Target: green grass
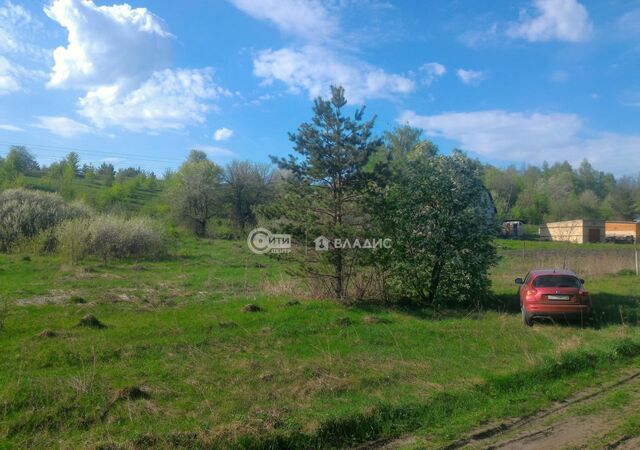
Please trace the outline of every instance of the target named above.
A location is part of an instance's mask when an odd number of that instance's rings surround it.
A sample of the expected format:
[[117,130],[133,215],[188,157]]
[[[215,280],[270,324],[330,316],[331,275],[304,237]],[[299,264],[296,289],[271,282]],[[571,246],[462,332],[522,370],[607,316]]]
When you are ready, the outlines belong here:
[[[591,280],[599,312],[604,314],[597,327],[539,325],[527,329],[508,308],[471,313],[453,312],[437,319],[428,311],[369,304],[346,308],[331,301],[301,300],[300,305],[288,306],[291,295],[265,294],[264,284],[282,278],[287,263],[251,254],[243,242],[186,239],[176,246],[176,256],[168,261],[112,263],[106,267],[93,261],[74,268],[58,257],[0,255],[0,296],[8,300],[8,309],[0,339],[0,441],[11,447],[84,447],[112,443],[142,447],[217,447],[228,442],[249,447],[339,446],[407,432],[425,433],[442,443],[489,419],[530,412],[610,374],[622,365],[637,363],[640,337],[637,327],[638,283],[635,277],[608,275]],[[514,286],[500,281],[511,269],[509,253],[494,273],[496,295],[505,301],[514,298]],[[93,330],[75,326],[85,314],[93,314],[108,327]],[[129,399],[123,392],[139,386],[148,398]],[[246,303],[258,304],[264,311],[256,313],[242,312]],[[56,337],[37,337],[45,328],[56,332]],[[372,324],[367,315],[387,320]]]

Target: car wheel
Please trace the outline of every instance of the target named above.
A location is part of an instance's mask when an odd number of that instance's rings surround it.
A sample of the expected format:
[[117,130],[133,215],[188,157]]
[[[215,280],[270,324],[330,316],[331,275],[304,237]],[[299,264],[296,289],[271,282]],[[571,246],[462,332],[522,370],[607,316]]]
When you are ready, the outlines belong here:
[[522,321],[524,325],[531,327],[533,324],[532,318],[527,312],[523,305],[521,308]]

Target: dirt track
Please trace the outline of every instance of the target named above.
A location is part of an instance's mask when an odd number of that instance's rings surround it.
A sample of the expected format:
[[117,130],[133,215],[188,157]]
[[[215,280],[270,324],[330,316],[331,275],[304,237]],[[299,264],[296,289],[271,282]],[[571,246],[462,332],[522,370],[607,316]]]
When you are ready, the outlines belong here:
[[[533,415],[499,423],[477,430],[466,437],[448,445],[445,450],[466,449],[545,450],[568,449],[600,449],[635,450],[640,449],[640,369],[625,373],[621,378],[597,389],[583,392]],[[381,445],[382,449],[427,448],[436,448],[427,441],[421,442],[420,438],[407,437]]]

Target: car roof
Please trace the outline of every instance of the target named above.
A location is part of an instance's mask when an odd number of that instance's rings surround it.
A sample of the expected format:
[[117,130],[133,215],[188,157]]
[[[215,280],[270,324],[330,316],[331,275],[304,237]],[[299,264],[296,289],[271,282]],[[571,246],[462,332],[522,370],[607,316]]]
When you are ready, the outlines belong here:
[[533,270],[529,273],[533,277],[535,277],[543,275],[561,275],[572,276],[577,277],[577,276],[573,271],[561,269],[539,269],[535,270]]

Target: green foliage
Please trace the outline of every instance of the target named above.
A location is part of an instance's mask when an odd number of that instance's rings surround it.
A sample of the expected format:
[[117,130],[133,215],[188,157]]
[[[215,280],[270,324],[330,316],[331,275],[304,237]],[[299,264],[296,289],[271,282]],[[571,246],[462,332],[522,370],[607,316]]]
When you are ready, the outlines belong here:
[[243,234],[247,226],[256,224],[255,208],[270,201],[273,195],[274,174],[270,165],[266,164],[252,163],[248,161],[232,161],[225,169],[224,175],[225,191],[225,203],[229,206],[231,218]]
[[628,220],[633,218],[634,213],[640,210],[640,178],[623,178],[616,180],[613,175],[596,170],[585,159],[576,170],[567,163],[557,163],[551,166],[545,163],[541,168],[530,166],[523,169],[512,167],[502,169],[491,166],[484,166],[483,181],[492,194],[500,219],[522,219],[530,223],[584,218],[589,219]]
[[497,261],[495,248],[492,241],[497,229],[488,197],[480,179],[477,165],[460,153],[455,152],[450,156],[417,157],[397,166],[390,180],[376,187],[371,195],[371,214],[378,223],[384,236],[392,240],[392,249],[377,252],[381,265],[389,270],[391,275],[391,286],[396,296],[406,296],[417,299],[429,305],[476,304],[488,295],[489,287],[488,269]]
[[31,238],[46,230],[51,229],[64,220],[88,216],[91,212],[83,204],[67,204],[60,195],[51,193],[22,189],[12,189],[0,193],[0,251],[10,250],[19,240]]
[[[329,101],[318,97],[314,102],[312,121],[301,125],[296,133],[289,134],[296,152],[302,156],[301,160],[290,154],[288,158],[271,158],[282,169],[290,172],[292,176],[287,179],[284,196],[279,203],[266,214],[269,218],[281,221],[300,243],[308,244],[308,239],[324,236],[330,240],[358,237],[363,238],[362,203],[362,194],[366,178],[365,167],[371,155],[380,145],[380,141],[371,138],[375,119],[363,121],[364,109],[356,110],[353,119],[344,115],[343,110],[347,103],[343,87],[331,87],[332,97]],[[318,253],[315,259],[304,257],[301,262],[304,273],[325,281],[336,298],[345,298],[347,286],[356,265],[358,251],[332,247],[326,252]]]
[[180,222],[188,226],[199,237],[205,237],[207,224],[210,219],[220,212],[223,197],[222,182],[223,170],[214,163],[208,160],[203,152],[193,150],[188,159],[170,181],[169,199],[174,217]]

